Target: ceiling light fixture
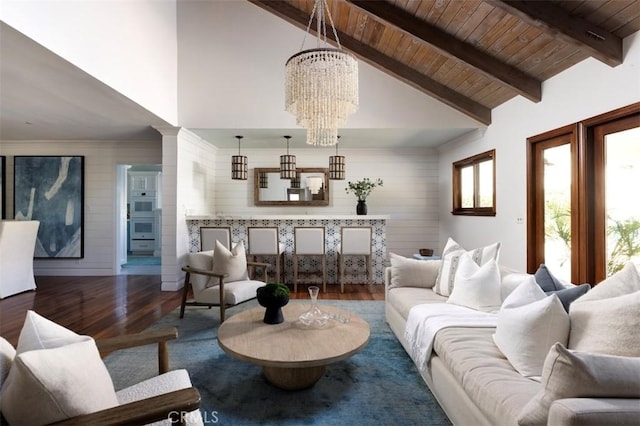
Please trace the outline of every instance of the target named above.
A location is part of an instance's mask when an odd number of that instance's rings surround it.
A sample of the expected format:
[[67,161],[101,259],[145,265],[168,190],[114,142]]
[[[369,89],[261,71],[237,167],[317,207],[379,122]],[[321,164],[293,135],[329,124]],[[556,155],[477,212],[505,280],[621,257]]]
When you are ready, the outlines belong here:
[[248,176],[248,161],[247,156],[240,155],[240,146],[241,140],[244,136],[235,136],[238,140],[238,155],[233,155],[231,162],[231,176],[232,180],[247,180]]
[[[344,180],[346,172],[346,165],[345,156],[338,155],[338,147],[339,143],[336,143],[336,155],[329,157],[329,180]],[[339,142],[340,137],[341,136],[337,136]]]
[[292,136],[285,136],[287,147],[287,155],[280,155],[280,179],[292,179],[296,177],[296,155],[289,155],[289,141]]
[[[326,0],[316,0],[310,18],[300,52],[290,57],[286,62],[285,91],[285,104],[286,110],[296,116],[296,123],[307,128],[307,143],[312,145],[329,146],[337,143],[338,127],[345,124],[348,115],[356,111],[358,107],[358,67],[356,59],[350,54],[342,50]],[[317,48],[313,49],[303,50],[307,34],[309,34],[314,15],[316,16],[316,28]],[[330,48],[327,42],[325,11],[331,26],[338,48]]]

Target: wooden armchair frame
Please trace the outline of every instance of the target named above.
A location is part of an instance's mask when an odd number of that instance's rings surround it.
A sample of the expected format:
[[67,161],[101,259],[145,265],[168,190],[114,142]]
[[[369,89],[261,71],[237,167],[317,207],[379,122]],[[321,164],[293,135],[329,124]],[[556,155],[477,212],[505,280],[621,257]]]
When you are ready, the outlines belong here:
[[[199,409],[201,397],[196,387],[190,387],[122,405],[92,413],[70,418],[53,424],[58,425],[93,425],[91,426],[122,424],[145,424],[157,421],[169,419],[178,424],[183,424],[184,419],[181,413],[186,413]],[[162,374],[168,371],[168,359],[167,342],[178,337],[177,328],[162,329],[145,331],[140,333],[96,340],[96,344],[102,356],[117,350],[156,343],[158,344],[159,373]]]
[[[224,322],[226,309],[248,301],[253,299],[248,299],[235,305],[224,302],[224,279],[226,275],[216,274],[209,270],[193,268],[189,266],[182,267],[182,271],[186,272],[181,305],[180,318],[183,318],[186,305],[187,306],[206,306],[210,308],[214,306],[219,306],[220,310],[220,323]],[[196,274],[216,278],[218,279],[219,293],[220,304],[204,303],[193,301],[188,301],[188,294],[191,288],[191,282],[190,280],[191,274]],[[266,285],[268,277],[267,270],[269,263],[247,261],[247,267],[250,268],[261,267],[263,272],[262,280]]]

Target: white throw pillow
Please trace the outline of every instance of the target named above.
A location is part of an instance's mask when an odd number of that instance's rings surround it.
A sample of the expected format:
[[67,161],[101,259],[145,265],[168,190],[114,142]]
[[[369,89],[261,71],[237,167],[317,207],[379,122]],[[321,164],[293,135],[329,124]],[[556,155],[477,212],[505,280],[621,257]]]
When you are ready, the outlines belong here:
[[441,260],[423,260],[411,259],[398,255],[394,253],[390,253],[391,271],[391,280],[389,288],[400,287],[411,287],[430,288],[434,286],[439,271]]
[[557,342],[551,349],[545,359],[541,380],[542,388],[536,396],[525,405],[519,415],[517,420],[519,426],[546,426],[550,407],[553,402],[560,399],[588,397],[595,398],[637,398],[640,393],[640,358],[611,356],[569,351]]
[[640,274],[635,266],[632,262],[628,262],[623,269],[601,282],[584,295],[575,301],[574,304],[620,296],[640,291]]
[[537,284],[533,275],[528,275],[522,279],[519,284],[504,300],[501,309],[518,307],[526,305],[545,298],[547,297],[543,290]]
[[501,295],[502,301],[505,301],[508,296],[522,283],[526,280],[533,279],[534,277],[533,275],[519,272],[511,272],[506,274],[502,275],[501,282]]
[[[213,273],[227,276],[222,280],[226,282],[243,281],[248,279],[247,263],[246,258],[246,252],[242,241],[235,245],[231,251],[218,241],[216,241],[216,245],[213,257]],[[212,278],[207,286],[218,285],[218,279]]]
[[10,424],[45,424],[117,406],[118,402],[113,384],[93,339],[87,336],[78,335],[40,316],[32,311],[28,311],[25,323],[20,335],[17,352],[8,376],[2,388],[1,411]]
[[482,311],[489,312],[500,310],[501,301],[500,278],[499,268],[496,262],[492,260],[479,267],[469,254],[465,253],[460,258],[459,265],[456,272],[455,285],[447,303],[459,305]]
[[634,357],[640,357],[640,290],[633,293],[614,297],[577,303],[577,301],[572,304],[569,312],[571,323],[571,328],[568,348],[574,350],[604,354]]
[[471,255],[472,259],[479,265],[483,265],[491,260],[498,260],[500,247],[500,243],[495,243],[488,246],[467,251],[451,238],[449,238],[443,250],[441,267],[433,291],[442,296],[450,296],[455,284],[455,273],[458,267],[460,256],[466,252]]
[[493,336],[494,343],[518,372],[523,376],[536,379],[540,376],[546,355],[553,344],[559,342],[566,346],[569,333],[569,317],[556,295],[546,296],[534,281],[535,287],[543,294],[542,298],[530,303],[521,305],[521,303],[531,298],[539,297],[532,288],[529,279],[521,285],[507,298],[498,314],[496,330]]

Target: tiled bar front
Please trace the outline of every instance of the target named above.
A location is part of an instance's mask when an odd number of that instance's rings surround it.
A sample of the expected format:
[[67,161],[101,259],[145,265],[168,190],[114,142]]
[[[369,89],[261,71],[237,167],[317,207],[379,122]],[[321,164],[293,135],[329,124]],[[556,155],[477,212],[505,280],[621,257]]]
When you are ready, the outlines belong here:
[[[374,284],[383,284],[387,253],[386,244],[386,223],[390,216],[384,215],[356,216],[351,215],[337,216],[274,216],[235,216],[231,217],[211,216],[187,216],[190,242],[190,252],[200,252],[200,227],[229,227],[231,231],[232,244],[234,245],[241,241],[248,247],[247,228],[264,226],[278,227],[280,243],[284,245],[284,282],[293,283],[293,266],[294,228],[302,226],[321,226],[325,228],[325,239],[327,259],[327,283],[338,283],[337,262],[337,251],[340,246],[341,228],[347,226],[372,226],[372,259],[373,271],[372,276]],[[361,258],[349,258],[347,260],[347,269],[348,273],[345,277],[346,282],[364,283],[366,280],[364,262]],[[307,258],[300,261],[300,271],[320,271],[317,258]],[[321,283],[321,274],[301,275],[300,283]]]

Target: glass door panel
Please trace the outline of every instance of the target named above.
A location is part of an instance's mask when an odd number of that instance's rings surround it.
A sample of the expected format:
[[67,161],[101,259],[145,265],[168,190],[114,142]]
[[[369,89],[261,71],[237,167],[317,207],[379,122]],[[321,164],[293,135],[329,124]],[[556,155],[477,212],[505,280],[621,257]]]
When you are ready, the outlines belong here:
[[628,130],[608,134],[604,136],[605,152],[605,173],[604,171],[606,234],[606,275],[610,276],[622,269],[628,261],[640,262],[640,198],[637,193],[640,182],[640,128],[636,127]]
[[569,143],[558,146],[547,148],[543,151],[543,183],[544,213],[544,262],[554,275],[570,282],[571,276],[571,162],[571,148]]

